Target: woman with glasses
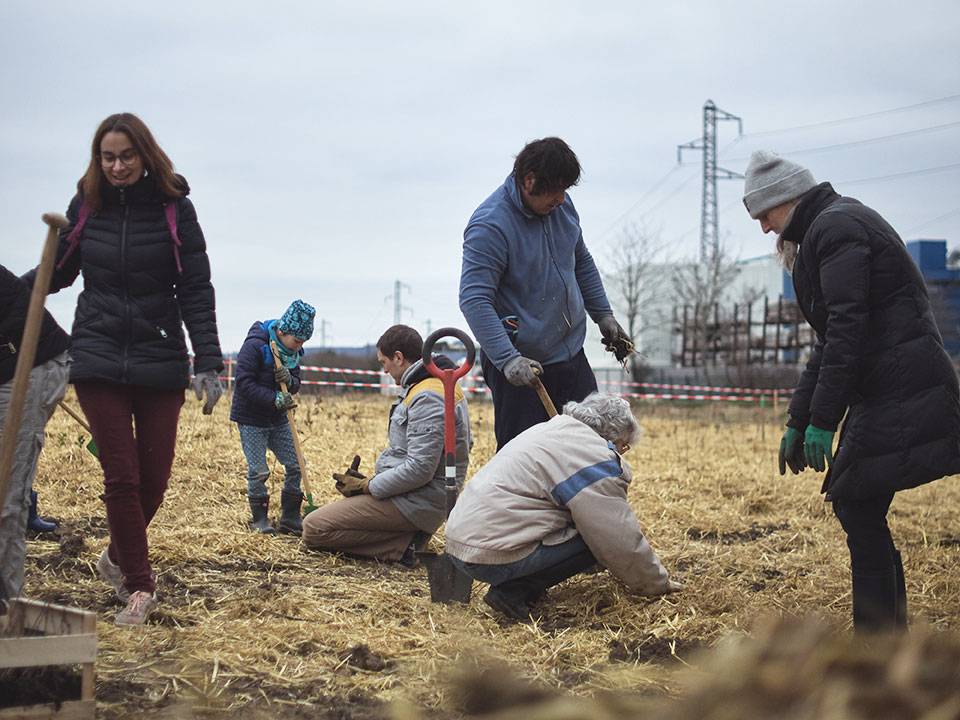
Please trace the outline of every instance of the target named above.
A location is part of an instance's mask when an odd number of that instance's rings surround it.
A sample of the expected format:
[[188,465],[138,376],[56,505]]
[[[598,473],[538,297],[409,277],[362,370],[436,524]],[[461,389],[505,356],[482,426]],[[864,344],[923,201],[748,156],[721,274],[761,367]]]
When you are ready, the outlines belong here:
[[[97,572],[127,605],[115,618],[118,625],[142,625],[156,605],[155,577],[149,561],[146,529],[162,502],[173,462],[178,418],[192,374],[183,330],[185,324],[193,350],[193,388],[199,400],[205,396],[204,413],[209,415],[223,391],[218,376],[223,367],[206,246],[185,178],[174,173],[172,162],[137,115],[122,112],[106,118],[95,131],[88,166],[66,213],[71,225],[61,233],[51,293],[71,285],[81,273],[85,287],[79,296],[72,332],[70,377],[97,444],[105,482],[105,501],[111,541],[97,562]],[[33,272],[24,277],[32,284]]]

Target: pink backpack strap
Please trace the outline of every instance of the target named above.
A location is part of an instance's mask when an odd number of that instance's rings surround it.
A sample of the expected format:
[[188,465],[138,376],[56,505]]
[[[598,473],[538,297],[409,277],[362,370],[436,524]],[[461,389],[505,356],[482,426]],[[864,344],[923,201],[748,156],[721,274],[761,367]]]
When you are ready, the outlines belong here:
[[79,245],[84,227],[90,215],[90,207],[85,202],[80,207],[77,221],[67,238],[67,249],[63,256],[57,265],[55,269],[60,270]]
[[178,234],[177,223],[177,212],[176,201],[172,201],[164,204],[164,210],[168,228],[170,233],[174,256],[176,263],[178,274],[182,274],[182,267],[179,250],[182,244]]

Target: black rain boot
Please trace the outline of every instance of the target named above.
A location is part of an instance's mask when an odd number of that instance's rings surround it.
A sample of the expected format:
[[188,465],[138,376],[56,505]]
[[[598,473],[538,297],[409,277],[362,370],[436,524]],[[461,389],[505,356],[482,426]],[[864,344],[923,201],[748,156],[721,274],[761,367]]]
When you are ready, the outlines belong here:
[[31,491],[29,513],[27,525],[27,531],[38,534],[49,533],[53,532],[59,527],[56,523],[47,521],[38,515],[37,507],[38,497],[36,491]]
[[491,587],[484,599],[491,607],[514,619],[523,620],[530,616],[530,605],[541,599],[547,589],[582,572],[596,563],[596,559],[587,549],[556,564],[532,574]]
[[252,516],[250,524],[250,529],[261,534],[275,534],[276,530],[271,525],[268,520],[269,496],[263,496],[261,497],[248,497]]
[[859,632],[880,632],[892,630],[896,626],[897,612],[897,593],[895,573],[878,575],[874,574],[852,574],[852,599],[854,631]]
[[290,534],[298,536],[302,535],[301,503],[303,499],[303,495],[300,491],[294,492],[286,490],[281,490],[281,515],[279,521],[279,530],[281,533]]
[[895,623],[898,628],[906,628],[908,623],[907,620],[907,599],[903,566],[901,553],[894,549],[893,554],[896,573],[896,606]]

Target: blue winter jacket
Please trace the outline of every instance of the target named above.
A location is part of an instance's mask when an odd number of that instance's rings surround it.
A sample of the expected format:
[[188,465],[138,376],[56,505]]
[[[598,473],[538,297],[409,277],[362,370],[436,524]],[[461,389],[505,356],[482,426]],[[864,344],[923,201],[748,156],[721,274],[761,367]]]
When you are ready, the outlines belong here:
[[[273,357],[269,347],[269,334],[267,328],[269,321],[253,323],[238,354],[234,379],[234,390],[231,407],[230,420],[240,424],[261,427],[279,426],[287,423],[286,412],[277,409],[275,403],[276,393],[280,387],[275,380]],[[291,369],[291,381],[288,391],[296,394],[301,386],[299,366]]]
[[[586,330],[586,312],[596,322],[612,313],[598,270],[583,240],[578,214],[568,194],[561,205],[544,217],[533,214],[524,205],[512,173],[500,187],[476,209],[465,230],[459,296],[460,309],[487,357],[501,370],[508,361],[519,354],[546,364],[570,360],[582,349]],[[502,317],[516,316],[519,327],[514,346],[502,325]]]

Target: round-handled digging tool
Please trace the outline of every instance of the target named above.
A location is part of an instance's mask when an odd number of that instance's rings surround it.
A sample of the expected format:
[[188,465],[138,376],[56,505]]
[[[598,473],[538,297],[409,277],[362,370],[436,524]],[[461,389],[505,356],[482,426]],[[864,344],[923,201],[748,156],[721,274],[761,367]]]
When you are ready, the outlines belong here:
[[[422,354],[423,364],[427,371],[442,382],[444,391],[444,451],[445,473],[445,518],[449,516],[457,500],[458,492],[456,473],[456,434],[455,403],[456,381],[469,371],[475,360],[475,347],[468,335],[457,328],[445,327],[433,332],[425,341]],[[427,568],[431,597],[431,601],[447,603],[453,601],[464,603],[469,602],[472,586],[472,579],[456,567],[447,553],[438,554],[427,552],[421,552],[417,555]],[[467,354],[465,361],[459,368],[440,370],[433,361],[432,350],[437,341],[445,337],[454,337],[463,343]]]
[[[294,416],[294,410],[292,409],[287,411],[287,416],[290,427],[297,459],[301,473],[301,483],[305,501],[305,505],[304,516],[318,508],[314,503],[307,475],[307,471]],[[271,340],[271,349],[274,360],[275,367],[279,369],[282,365],[277,347],[275,342]],[[280,383],[280,388],[282,392],[287,393],[288,389],[285,383]]]
[[[42,322],[45,299],[48,292],[53,271],[60,229],[68,226],[68,220],[60,214],[48,213],[41,217],[48,227],[47,234],[32,290],[10,393],[0,446],[0,509],[5,506],[13,458],[19,433],[23,410],[29,386],[29,377],[35,358]],[[4,614],[8,592],[0,580],[0,614]]]
[[92,436],[92,430],[85,420],[81,416],[62,400],[61,400],[58,405],[85,430],[91,437],[86,446],[88,450],[94,457],[99,459],[99,454],[98,449]]

